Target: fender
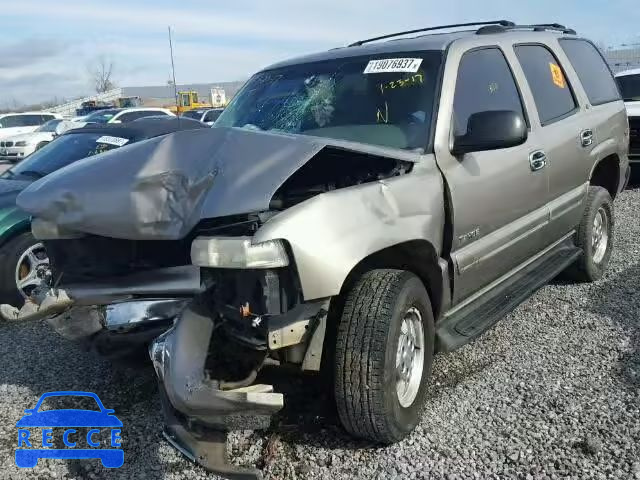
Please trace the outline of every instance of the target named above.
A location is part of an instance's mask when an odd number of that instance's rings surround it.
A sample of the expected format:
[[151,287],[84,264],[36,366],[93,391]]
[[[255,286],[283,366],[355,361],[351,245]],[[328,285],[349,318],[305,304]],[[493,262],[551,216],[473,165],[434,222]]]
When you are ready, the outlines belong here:
[[437,253],[441,252],[445,218],[444,210],[443,179],[436,167],[434,155],[426,155],[415,166],[410,174],[323,193],[288,209],[272,218],[256,232],[253,239],[255,243],[275,239],[283,239],[288,242],[295,261],[305,301],[338,295],[346,278],[353,268],[364,259],[374,253],[389,247],[412,240],[426,240],[433,245]]

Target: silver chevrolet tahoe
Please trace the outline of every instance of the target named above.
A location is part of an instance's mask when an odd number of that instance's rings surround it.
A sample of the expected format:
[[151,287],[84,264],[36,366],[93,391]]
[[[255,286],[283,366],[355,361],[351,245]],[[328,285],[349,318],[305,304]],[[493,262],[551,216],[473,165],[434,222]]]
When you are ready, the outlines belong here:
[[165,436],[175,447],[209,470],[233,478],[257,478],[259,471],[227,464],[225,446],[227,430],[264,427],[283,404],[283,395],[260,379],[264,365],[293,365],[304,371],[329,370],[339,416],[347,432],[382,444],[400,441],[418,425],[435,353],[458,348],[481,334],[545,283],[562,272],[578,281],[593,282],[604,275],[614,243],[614,199],[627,183],[629,130],[624,104],[611,73],[595,45],[560,24],[516,25],[505,20],[416,30],[358,42],[349,46],[272,65],[251,78],[211,129],[183,131],[127,146],[67,167],[30,186],[18,198],[18,205],[33,215],[33,234],[46,243],[56,284],[46,298],[65,298],[64,311],[48,320],[59,331],[107,354],[148,345],[159,383],[166,421]]

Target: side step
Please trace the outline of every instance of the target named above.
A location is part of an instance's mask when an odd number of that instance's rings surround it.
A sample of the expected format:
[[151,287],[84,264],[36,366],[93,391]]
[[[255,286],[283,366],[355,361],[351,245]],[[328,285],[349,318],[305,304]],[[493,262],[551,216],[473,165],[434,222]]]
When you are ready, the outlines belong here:
[[539,288],[546,284],[571,264],[582,254],[582,250],[574,246],[562,245],[523,268],[493,290],[475,300],[469,304],[444,316],[436,326],[437,350],[442,351],[452,351],[469,342],[491,327],[498,321],[530,296]]

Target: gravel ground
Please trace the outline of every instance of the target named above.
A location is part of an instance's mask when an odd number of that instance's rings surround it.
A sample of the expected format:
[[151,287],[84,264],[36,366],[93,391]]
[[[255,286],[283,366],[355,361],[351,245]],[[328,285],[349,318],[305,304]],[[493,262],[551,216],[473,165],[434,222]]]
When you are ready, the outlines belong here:
[[[301,387],[301,379],[294,379],[294,388],[287,396],[300,398],[299,408],[288,410],[274,431],[264,433],[238,432],[230,439],[233,462],[259,463],[266,477],[273,479],[382,479],[405,478],[457,479],[517,478],[640,479],[640,196],[638,186],[623,193],[616,203],[617,228],[614,253],[606,278],[593,285],[572,285],[557,281],[545,287],[478,340],[451,354],[437,356],[434,367],[434,380],[422,421],[415,433],[399,445],[383,448],[351,440],[339,428],[329,398],[315,383]],[[214,478],[185,460],[162,440],[160,433],[162,420],[154,375],[150,368],[116,368],[54,335],[45,324],[0,324],[0,478],[162,478],[167,479]],[[106,470],[96,461],[41,461],[33,471],[15,468],[13,454],[16,443],[16,423],[25,408],[31,408],[43,392],[63,389],[96,391],[107,407],[115,409],[124,426],[125,465],[120,470]]]

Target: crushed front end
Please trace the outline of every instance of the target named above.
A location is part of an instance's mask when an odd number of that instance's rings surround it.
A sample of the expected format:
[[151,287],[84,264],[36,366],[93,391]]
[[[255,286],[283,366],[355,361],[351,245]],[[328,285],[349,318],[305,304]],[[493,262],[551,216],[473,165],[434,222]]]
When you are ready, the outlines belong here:
[[153,342],[150,353],[159,381],[166,421],[165,438],[190,458],[210,471],[231,478],[261,478],[258,469],[230,466],[226,452],[226,435],[229,430],[264,429],[269,426],[272,415],[283,407],[283,395],[274,391],[273,386],[256,382],[260,371],[267,364],[295,364],[306,370],[319,370],[329,300],[303,302],[293,265],[289,261],[286,244],[276,241],[252,245],[250,237],[236,237],[199,237],[193,243],[191,253],[193,262],[201,267],[204,290],[183,311],[172,328]]

